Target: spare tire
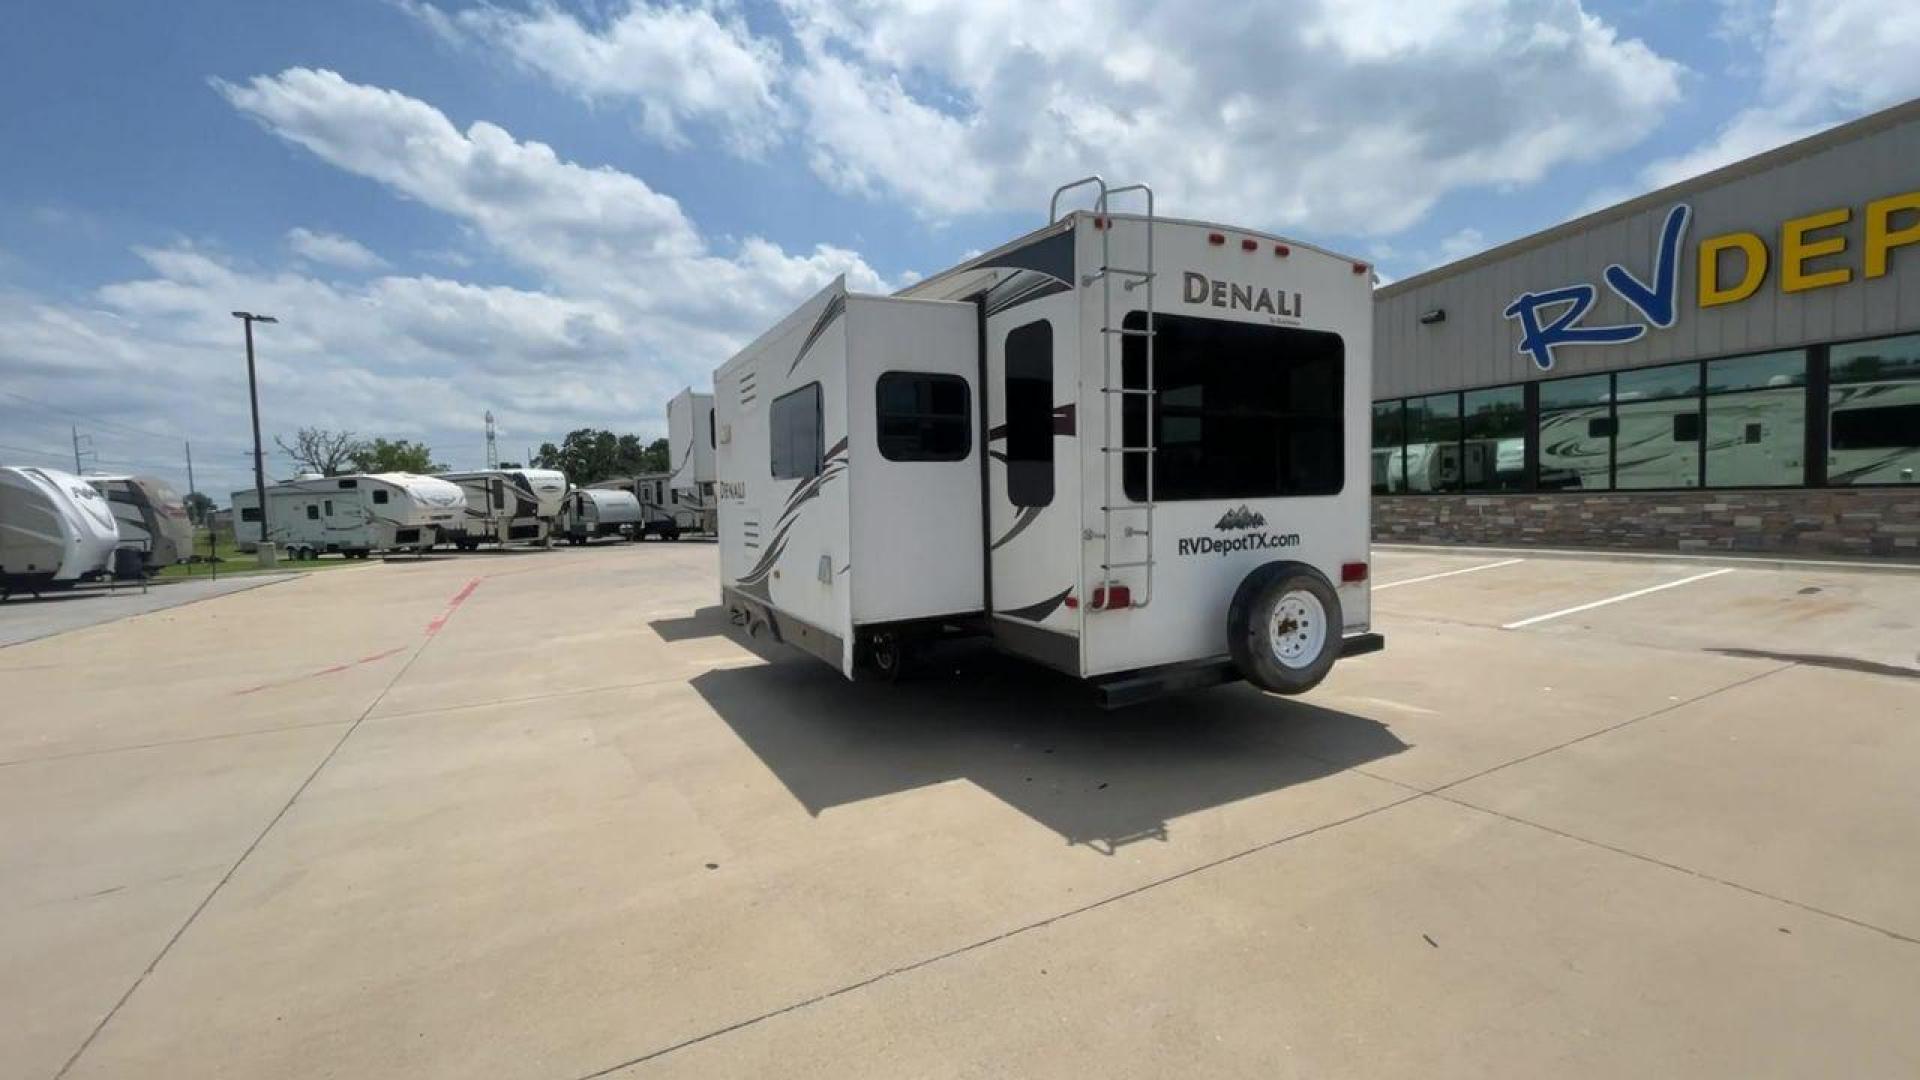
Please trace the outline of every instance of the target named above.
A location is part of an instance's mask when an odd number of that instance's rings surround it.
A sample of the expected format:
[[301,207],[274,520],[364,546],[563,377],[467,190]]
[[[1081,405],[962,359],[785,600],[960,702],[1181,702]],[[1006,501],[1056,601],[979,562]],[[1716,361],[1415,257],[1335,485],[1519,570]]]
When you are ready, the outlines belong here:
[[1275,562],[1260,567],[1247,576],[1236,591],[1228,613],[1229,652],[1242,677],[1266,691],[1292,695],[1313,689],[1326,675],[1341,652],[1343,619],[1338,594],[1320,572],[1300,562]]

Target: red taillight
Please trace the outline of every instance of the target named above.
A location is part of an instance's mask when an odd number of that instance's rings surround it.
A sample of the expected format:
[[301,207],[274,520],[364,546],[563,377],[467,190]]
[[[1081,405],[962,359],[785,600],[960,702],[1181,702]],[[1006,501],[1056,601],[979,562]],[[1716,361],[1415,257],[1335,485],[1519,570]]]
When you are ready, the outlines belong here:
[[1225,241],[1225,235],[1216,232],[1208,234],[1208,243],[1215,246],[1224,245]]
[[1130,589],[1122,584],[1093,589],[1091,607],[1095,610],[1113,610],[1131,607]]
[[1242,249],[1249,252],[1256,251],[1258,247],[1258,242],[1251,238],[1244,238],[1241,243]]
[[1341,584],[1353,584],[1367,581],[1369,570],[1368,564],[1364,562],[1343,563],[1341,570]]
[[1078,598],[1070,595],[1064,601],[1065,606],[1070,609],[1077,609],[1080,605]]
[[1360,262],[1353,263],[1353,274],[1359,275],[1368,273],[1369,269],[1367,264]]
[[1290,256],[1290,248],[1284,244],[1274,244],[1274,252],[1276,256],[1284,258]]
[[1095,229],[1105,229],[1108,224],[1108,219],[1097,215],[1093,217],[1092,222]]

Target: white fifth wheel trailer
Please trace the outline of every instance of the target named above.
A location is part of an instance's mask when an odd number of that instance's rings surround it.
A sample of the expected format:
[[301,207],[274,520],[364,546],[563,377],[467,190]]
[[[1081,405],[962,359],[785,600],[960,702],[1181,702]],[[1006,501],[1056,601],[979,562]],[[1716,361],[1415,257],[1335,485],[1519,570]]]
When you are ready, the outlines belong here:
[[665,504],[686,512],[694,521],[685,531],[717,532],[717,520],[714,491],[716,450],[714,398],[712,394],[695,392],[689,387],[670,400],[668,407],[669,447],[669,496]]
[[141,553],[145,569],[150,573],[163,567],[184,561],[192,555],[193,527],[181,498],[165,481],[154,477],[89,475],[83,478],[104,496],[115,518],[122,544],[134,543]]
[[109,569],[120,538],[115,518],[104,497],[83,479],[58,470],[29,467],[0,467],[0,596],[22,589],[30,591],[71,586],[76,582],[101,575]]
[[[297,559],[335,552],[363,558],[375,551],[398,550],[428,551],[443,539],[443,534],[460,524],[466,499],[462,487],[439,478],[403,473],[326,476],[307,475],[266,488],[268,539]],[[232,493],[236,545],[245,552],[258,547],[261,513],[256,493],[250,489]]]
[[521,484],[534,493],[538,501],[537,516],[548,523],[550,533],[554,522],[560,515],[564,501],[570,489],[569,481],[565,473],[558,470],[534,468],[520,468],[507,471]]
[[1148,191],[1144,215],[1109,214],[1105,186],[1094,178],[1095,211],[1054,215],[1046,227],[890,297],[855,295],[837,280],[715,372],[722,597],[734,625],[811,651],[844,672],[896,673],[916,638],[959,630],[985,634],[1002,648],[1095,683],[1109,706],[1243,677],[1268,690],[1298,694],[1317,684],[1337,658],[1383,647],[1370,628],[1369,546],[1371,274],[1367,264],[1261,232],[1154,217]]
[[511,469],[437,473],[437,477],[460,486],[465,498],[464,513],[455,525],[448,529],[446,539],[462,550],[473,550],[483,543],[540,543],[548,538],[553,513],[543,516],[541,512],[541,497],[522,473]]
[[644,524],[639,500],[631,490],[619,489],[576,488],[565,498],[555,529],[555,533],[576,546],[604,536],[624,536],[640,540]]

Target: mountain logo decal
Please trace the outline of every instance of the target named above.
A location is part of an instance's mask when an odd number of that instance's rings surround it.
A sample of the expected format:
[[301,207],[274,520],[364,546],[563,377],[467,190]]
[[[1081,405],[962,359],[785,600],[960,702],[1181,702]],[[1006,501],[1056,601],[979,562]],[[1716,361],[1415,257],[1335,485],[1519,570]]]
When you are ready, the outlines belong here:
[[1216,524],[1215,528],[1222,531],[1250,529],[1265,526],[1267,522],[1264,516],[1243,504],[1241,507],[1227,511]]

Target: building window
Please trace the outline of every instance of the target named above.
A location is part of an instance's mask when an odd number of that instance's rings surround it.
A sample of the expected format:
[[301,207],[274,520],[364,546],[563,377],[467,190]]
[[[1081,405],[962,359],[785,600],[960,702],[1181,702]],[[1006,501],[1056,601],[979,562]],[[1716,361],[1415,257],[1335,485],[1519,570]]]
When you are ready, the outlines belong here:
[[1397,400],[1373,403],[1372,464],[1372,490],[1374,494],[1397,494],[1405,491],[1405,413],[1404,402]]
[[1461,486],[1461,443],[1460,394],[1450,393],[1406,399],[1407,442],[1404,455],[1404,476],[1407,491],[1419,493],[1459,491]]
[[1807,360],[1803,350],[1792,350],[1710,361],[1705,366],[1705,483],[1709,488],[1791,486],[1805,483]]
[[1470,491],[1517,491],[1525,487],[1528,426],[1524,386],[1514,386],[1466,392],[1463,396],[1463,422],[1462,469],[1465,488]]
[[[1149,457],[1153,468],[1152,498],[1157,501],[1332,495],[1344,487],[1344,341],[1337,335],[1321,331],[1162,314],[1155,317],[1152,412],[1154,454],[1126,453],[1123,473],[1126,495],[1144,502]],[[1127,447],[1146,446],[1147,397],[1129,394],[1123,401],[1123,435]],[[1146,338],[1130,335],[1123,339],[1123,381],[1127,388],[1146,387]],[[1129,329],[1145,329],[1145,313],[1132,312],[1123,323]]]
[[389,492],[384,489],[375,489],[372,493],[372,501],[376,504],[386,504],[389,500]]
[[1920,334],[1833,346],[1829,349],[1828,434],[1827,478],[1832,485],[1913,484],[1920,481]]
[[1611,391],[1609,374],[1546,381],[1540,384],[1539,429],[1536,444],[1539,485],[1542,489],[1608,490],[1614,437],[1610,407]]
[[1661,489],[1698,487],[1700,483],[1700,364],[1689,363],[1615,373],[1613,434],[1615,439],[1614,487],[1618,489]]
[[963,378],[954,375],[901,372],[886,372],[876,381],[876,421],[878,444],[882,456],[891,461],[908,462],[962,461],[968,457],[971,446],[971,418],[969,385]]
[[1012,504],[1019,507],[1043,507],[1051,504],[1054,494],[1053,371],[1053,336],[1050,322],[1041,320],[1018,327],[1008,333],[1005,344],[1005,388],[1007,493]]
[[821,385],[815,381],[777,398],[771,404],[769,413],[771,469],[773,479],[806,479],[820,475],[824,453]]

